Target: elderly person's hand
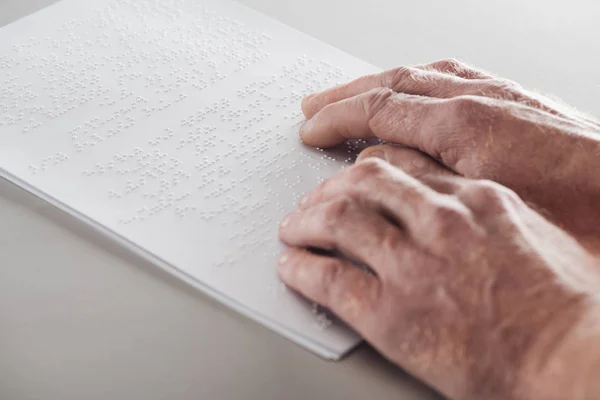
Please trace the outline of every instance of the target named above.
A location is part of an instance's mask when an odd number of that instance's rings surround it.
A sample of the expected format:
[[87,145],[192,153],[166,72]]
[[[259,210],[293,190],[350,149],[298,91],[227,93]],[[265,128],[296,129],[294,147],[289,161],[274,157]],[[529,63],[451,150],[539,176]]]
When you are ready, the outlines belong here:
[[[279,273],[285,283],[310,299],[328,308],[351,326],[384,355],[451,398],[480,400],[537,399],[576,400],[592,398],[584,395],[596,361],[600,361],[600,334],[596,326],[600,316],[597,300],[600,290],[600,278],[594,258],[572,238],[524,204],[515,193],[495,183],[448,176],[432,161],[419,163],[406,172],[378,159],[366,159],[325,182],[303,200],[298,210],[287,217],[280,226],[280,238],[291,247],[280,259]],[[340,258],[314,254],[309,248],[337,251],[347,257]],[[357,268],[348,259],[370,267],[373,274]]]
[[[299,208],[282,222],[279,236],[290,248],[281,256],[279,270],[282,281],[305,296],[335,312],[385,356],[452,399],[523,399],[576,400],[600,398],[600,273],[596,256],[565,232],[524,203],[516,193],[500,184],[472,178],[487,177],[507,185],[543,209],[581,239],[589,239],[600,232],[600,209],[592,201],[600,196],[592,179],[598,145],[592,134],[600,129],[594,121],[573,113],[567,114],[504,81],[498,81],[472,69],[442,63],[368,77],[307,99],[303,109],[310,119],[301,132],[304,142],[324,148],[349,138],[375,136],[421,150],[378,145],[364,152],[356,165],[327,180],[301,201]],[[341,257],[320,255],[309,249],[328,250]],[[508,89],[512,100],[502,99],[503,89]],[[356,267],[355,263],[370,267],[370,271]]]
[[[576,236],[586,245],[600,248],[600,179],[600,123],[565,106],[528,91],[513,82],[495,77],[452,60],[446,60],[423,66],[399,68],[361,79],[306,98],[303,104],[303,111],[309,120],[301,129],[301,137],[306,144],[319,147],[329,147],[350,138],[378,137],[386,141],[417,149],[427,154],[454,173],[470,178],[489,179],[513,189],[531,206]],[[372,152],[383,150],[380,156],[403,167],[421,159],[388,146],[368,150]]]

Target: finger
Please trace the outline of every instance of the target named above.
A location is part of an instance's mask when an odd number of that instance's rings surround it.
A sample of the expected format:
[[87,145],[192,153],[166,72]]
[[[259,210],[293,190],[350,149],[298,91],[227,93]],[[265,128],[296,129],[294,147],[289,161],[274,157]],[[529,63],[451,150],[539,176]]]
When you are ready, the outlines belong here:
[[443,100],[396,94],[390,89],[381,88],[372,90],[363,94],[326,106],[310,120],[306,121],[300,129],[300,135],[304,143],[311,146],[325,148],[337,145],[348,139],[353,139],[377,137],[389,142],[419,149],[438,159],[432,148],[425,146],[424,139],[435,139],[434,135],[424,138],[424,131],[430,133],[429,127],[438,129],[444,126],[443,117],[448,117],[447,110],[442,109]]
[[289,214],[280,225],[279,235],[282,242],[290,246],[306,248],[316,248],[326,250],[336,250],[352,260],[369,267],[380,275],[386,275],[386,269],[390,269],[396,260],[415,252],[413,245],[399,227],[395,226],[375,209],[370,209],[368,203],[360,204],[352,198],[344,195],[316,204],[312,207]]
[[391,145],[376,145],[368,148],[362,151],[357,158],[357,163],[368,158],[378,158],[388,162],[392,165],[401,169],[406,173],[418,179],[423,176],[427,176],[431,175],[438,176],[456,176],[456,173],[450,170],[426,154],[414,149]]
[[304,250],[292,248],[288,250],[281,256],[278,269],[280,277],[284,283],[304,296],[330,310],[364,336],[369,336],[369,329],[377,326],[372,324],[378,305],[380,290],[380,282],[377,277],[356,267],[349,262],[338,258],[317,255]]
[[[359,198],[363,195],[363,191],[370,191],[371,189],[356,185],[355,180],[342,175],[330,179],[322,183],[311,192],[307,194],[300,200],[298,210],[305,210],[313,206],[318,203],[328,202],[343,196],[355,197]],[[401,169],[400,173],[405,173],[418,180],[429,188],[441,194],[451,195],[459,193],[464,186],[470,182],[470,180],[450,172],[442,174],[434,173],[424,173],[415,169],[408,171]],[[366,157],[358,162],[376,159],[382,159],[379,157]],[[375,186],[375,183],[368,186]],[[374,196],[366,196],[370,198]],[[381,192],[383,190],[377,189]]]
[[436,71],[441,73],[453,75],[465,79],[492,79],[495,77],[491,74],[483,71],[479,69],[475,68],[455,59],[447,59],[436,61],[432,63],[414,66],[414,68],[426,71]]
[[400,67],[377,74],[364,76],[353,81],[307,97],[302,101],[302,109],[307,119],[311,118],[325,106],[366,92],[378,88],[388,88],[396,92],[422,96],[446,98],[460,94],[466,88],[461,88],[465,82],[459,77],[443,74],[436,71],[419,69],[411,67]]
[[[342,197],[349,197],[361,203],[370,204],[389,220],[400,226],[406,231],[408,237],[406,243],[413,243],[429,248],[432,240],[446,239],[448,228],[461,229],[470,217],[470,212],[466,206],[450,197],[438,192],[386,162],[372,158],[363,161],[349,168],[345,169],[338,175],[324,182],[313,191],[307,194],[303,202],[307,208]],[[446,225],[449,219],[456,220],[456,226]]]
[[[363,139],[376,137],[387,142],[417,149],[440,161],[449,168],[464,175],[472,165],[468,162],[458,163],[463,160],[472,161],[477,159],[479,153],[486,150],[485,144],[493,138],[488,120],[494,118],[502,106],[502,100],[491,99],[473,96],[462,96],[449,99],[438,99],[393,93],[390,89],[381,88],[327,106],[301,127],[300,134],[304,143],[311,146],[325,148],[337,145],[348,139]],[[478,129],[485,123],[485,130]]]
[[435,160],[420,151],[408,148],[390,145],[371,146],[360,153],[357,162],[360,162],[370,158],[378,158],[383,160],[400,169],[407,174],[417,179],[429,187],[443,194],[454,194],[460,190],[464,183],[464,179]]
[[[386,105],[390,97],[395,93],[390,89],[376,89],[368,92],[327,106],[318,113],[311,119],[305,122],[300,129],[300,135],[303,142],[311,146],[325,148],[334,146],[343,142],[347,139],[356,138],[367,138],[373,136],[369,123],[370,119],[369,115],[373,112],[373,103],[378,102],[377,108]],[[371,109],[365,109],[365,106],[371,106]]]

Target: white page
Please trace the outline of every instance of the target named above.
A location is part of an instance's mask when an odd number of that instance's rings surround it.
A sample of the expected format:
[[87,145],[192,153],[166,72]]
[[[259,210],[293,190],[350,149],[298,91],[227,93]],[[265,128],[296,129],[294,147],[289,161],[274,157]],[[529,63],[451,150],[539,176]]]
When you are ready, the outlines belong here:
[[342,168],[354,149],[350,144],[335,155],[302,146],[296,132],[301,121],[300,102],[303,95],[377,69],[234,2],[218,0],[107,0],[93,1],[65,0],[0,30],[0,170],[6,178],[121,241],[125,245],[212,296],[322,356],[337,359],[361,340],[351,330],[314,312],[314,308],[282,285],[276,275],[276,260],[282,248],[277,239],[277,222],[294,208],[299,197]]

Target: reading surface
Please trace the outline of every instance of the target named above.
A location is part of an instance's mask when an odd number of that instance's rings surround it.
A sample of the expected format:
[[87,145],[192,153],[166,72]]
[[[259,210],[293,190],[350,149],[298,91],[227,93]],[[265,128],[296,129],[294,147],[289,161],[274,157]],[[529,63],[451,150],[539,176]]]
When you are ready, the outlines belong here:
[[162,264],[172,267],[224,302],[323,355],[337,358],[358,342],[360,338],[339,324],[331,321],[289,291],[277,279],[275,264],[281,248],[277,240],[277,224],[284,214],[293,209],[300,196],[353,160],[356,143],[332,153],[306,148],[298,140],[297,129],[303,118],[299,101],[307,94],[376,69],[236,3],[214,0],[102,0],[91,3],[72,0],[64,1],[0,30],[0,167],[8,178],[78,216],[98,223]]

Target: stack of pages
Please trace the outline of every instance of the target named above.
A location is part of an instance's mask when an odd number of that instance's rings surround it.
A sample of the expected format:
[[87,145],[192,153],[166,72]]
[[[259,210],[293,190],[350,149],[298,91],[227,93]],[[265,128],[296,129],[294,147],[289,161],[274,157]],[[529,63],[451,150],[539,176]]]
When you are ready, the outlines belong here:
[[296,133],[304,118],[299,107],[302,96],[378,69],[234,2],[219,0],[64,0],[33,15],[0,29],[0,175],[91,225],[218,300],[322,356],[337,360],[361,340],[353,331],[326,316],[281,284],[276,274],[276,261],[282,248],[277,239],[278,220],[295,208],[298,198],[354,160],[355,144],[347,144],[333,153],[303,146]]

